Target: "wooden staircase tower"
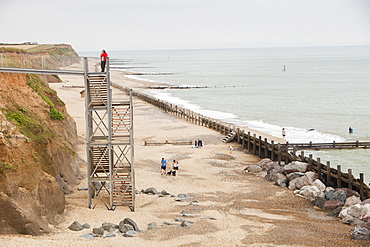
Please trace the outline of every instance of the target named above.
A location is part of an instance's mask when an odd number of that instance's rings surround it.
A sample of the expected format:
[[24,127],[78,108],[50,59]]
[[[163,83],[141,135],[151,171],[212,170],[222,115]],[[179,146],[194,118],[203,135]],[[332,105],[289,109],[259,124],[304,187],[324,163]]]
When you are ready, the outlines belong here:
[[107,64],[107,72],[97,73],[89,73],[88,70],[87,60],[85,60],[85,100],[86,108],[85,112],[86,122],[86,142],[87,164],[88,188],[88,208],[94,208],[98,202],[103,202],[106,207],[110,210],[114,210],[117,206],[128,206],[133,212],[135,207],[134,164],[133,133],[133,121],[132,92],[126,101],[113,101],[110,82],[109,65],[109,58]]

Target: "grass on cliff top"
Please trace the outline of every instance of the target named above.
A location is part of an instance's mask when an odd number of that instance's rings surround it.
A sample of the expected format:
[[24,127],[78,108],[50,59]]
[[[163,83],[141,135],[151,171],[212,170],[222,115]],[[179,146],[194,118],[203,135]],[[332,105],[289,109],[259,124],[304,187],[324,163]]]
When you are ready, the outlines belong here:
[[0,47],[0,53],[27,53],[27,51],[22,49],[13,48],[9,47],[8,48],[6,47]]
[[31,48],[26,51],[29,53],[47,53],[52,56],[56,56],[68,55],[66,56],[75,55],[76,57],[78,56],[76,52],[73,50],[71,46],[62,44],[42,44],[44,45],[39,45],[35,47]]

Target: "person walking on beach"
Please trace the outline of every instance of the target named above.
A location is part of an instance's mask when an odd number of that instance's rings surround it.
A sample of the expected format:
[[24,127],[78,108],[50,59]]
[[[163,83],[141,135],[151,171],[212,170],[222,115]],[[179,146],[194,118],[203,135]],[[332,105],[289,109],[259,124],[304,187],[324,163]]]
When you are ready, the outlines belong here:
[[163,158],[162,157],[161,164],[161,175],[166,175],[166,169],[167,161]]
[[102,50],[102,53],[100,54],[101,66],[101,72],[104,72],[106,65],[108,55],[105,50]]
[[350,126],[349,128],[349,132],[350,134],[353,133],[353,130]]
[[282,129],[282,136],[284,141],[286,142],[286,131],[283,127]]

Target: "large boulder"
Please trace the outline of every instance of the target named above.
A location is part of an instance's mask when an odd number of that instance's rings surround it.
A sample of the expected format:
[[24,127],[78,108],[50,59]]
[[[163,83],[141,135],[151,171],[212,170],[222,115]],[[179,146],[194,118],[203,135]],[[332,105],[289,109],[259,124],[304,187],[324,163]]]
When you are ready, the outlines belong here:
[[244,169],[246,172],[255,173],[260,173],[262,171],[262,167],[261,167],[256,164],[251,164],[253,165],[250,165]]
[[349,224],[356,219],[360,219],[362,215],[366,214],[368,211],[368,210],[367,206],[358,204],[350,206],[347,208],[343,208],[339,215],[343,223],[348,224]]
[[270,162],[266,165],[266,169],[268,172],[272,170],[275,170],[281,173],[283,172],[283,169],[282,168],[278,163],[274,162]]
[[370,241],[370,231],[367,229],[363,227],[359,226],[355,226],[355,228],[351,231],[350,236],[352,239],[359,240],[363,240]]
[[346,196],[345,192],[342,190],[338,190],[334,192],[330,199],[331,200],[339,201],[343,202],[344,205],[345,202],[347,197]]
[[331,200],[330,199],[332,196],[334,192],[334,190],[327,190],[325,193],[325,197],[327,200]]
[[82,225],[77,221],[75,221],[67,228],[73,231],[80,231],[84,229],[83,225]]
[[361,202],[361,205],[370,204],[370,198],[368,199],[367,199]]
[[321,191],[315,186],[303,186],[300,190],[299,195],[306,197],[310,202],[313,202],[316,198],[317,197],[324,198],[324,193]]
[[102,227],[105,231],[111,232],[114,231],[114,230],[119,228],[119,226],[113,223],[104,223],[103,222]]
[[134,230],[134,228],[129,224],[124,224],[120,222],[119,226],[119,230],[121,233],[125,233],[129,231]]
[[153,187],[151,187],[144,190],[145,195],[146,194],[153,195],[158,194],[158,191]]
[[267,175],[267,171],[263,171],[255,175],[258,177],[262,177],[263,178]]
[[325,184],[321,181],[321,180],[317,179],[312,183],[312,186],[314,186],[318,188],[321,192],[324,192],[326,188]]
[[[134,221],[130,218],[126,218],[123,220],[123,224],[128,224],[132,226],[135,231],[139,231],[139,229],[135,221]],[[121,222],[120,223],[121,225]]]
[[271,159],[267,158],[261,160],[256,164],[259,166],[264,170],[267,170],[266,167],[268,163],[273,162]]
[[305,176],[305,173],[299,172],[291,172],[293,173],[286,174],[286,177],[288,181],[289,182],[299,177]]
[[324,209],[325,204],[326,200],[325,198],[321,197],[316,197],[312,202],[312,204],[316,207],[321,208],[319,209]]
[[275,185],[282,187],[287,187],[287,180],[285,176],[283,174],[279,173],[277,175],[277,179],[274,184]]
[[359,193],[357,191],[346,188],[338,188],[334,190],[336,191],[340,190],[344,191],[347,198],[353,196],[353,195],[359,197],[360,197]]
[[271,181],[276,182],[277,180],[277,179],[285,177],[284,178],[286,177],[278,171],[280,170],[271,169],[267,174],[264,179],[268,181]]
[[352,197],[348,197],[345,202],[344,207],[348,207],[356,204],[360,204],[361,203],[361,199],[359,197],[355,196],[350,196]]
[[343,202],[334,200],[328,200],[330,201],[325,201],[323,210],[326,211],[332,211],[338,208],[343,206]]
[[[338,216],[341,211],[343,207],[341,206],[334,208],[332,211],[327,214],[327,216]],[[337,202],[335,201],[330,201],[331,202]],[[330,202],[328,201],[326,201],[326,202]],[[325,206],[324,209],[325,211]],[[339,203],[341,203],[340,201]]]
[[314,180],[318,179],[318,174],[314,172],[310,171],[308,172],[305,173],[305,175],[312,181],[316,181]]
[[289,184],[288,188],[291,190],[299,190],[303,187],[312,185],[312,180],[310,178],[306,176],[304,176],[296,178],[289,182]]
[[283,167],[284,172],[282,173],[287,174],[294,172],[301,172],[305,173],[306,172],[308,167],[308,163],[296,161],[294,161],[288,164]]
[[98,228],[93,228],[93,234],[102,236],[103,234],[104,236],[104,228],[100,227]]

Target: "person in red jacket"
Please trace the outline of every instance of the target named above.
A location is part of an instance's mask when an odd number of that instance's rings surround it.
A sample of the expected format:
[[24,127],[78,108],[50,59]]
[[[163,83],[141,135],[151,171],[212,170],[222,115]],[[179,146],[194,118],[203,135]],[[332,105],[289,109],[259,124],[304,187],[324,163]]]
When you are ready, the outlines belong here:
[[105,50],[102,50],[102,53],[100,54],[101,64],[101,72],[104,72],[105,68],[108,55]]

